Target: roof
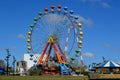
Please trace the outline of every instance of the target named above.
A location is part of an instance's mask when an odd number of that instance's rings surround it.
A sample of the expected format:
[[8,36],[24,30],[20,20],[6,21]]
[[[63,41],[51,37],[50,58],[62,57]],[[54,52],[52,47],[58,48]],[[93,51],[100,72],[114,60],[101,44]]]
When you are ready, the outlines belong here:
[[105,67],[120,67],[120,65],[111,60],[107,60],[109,61],[106,61],[99,65],[98,67],[102,67],[100,68]]

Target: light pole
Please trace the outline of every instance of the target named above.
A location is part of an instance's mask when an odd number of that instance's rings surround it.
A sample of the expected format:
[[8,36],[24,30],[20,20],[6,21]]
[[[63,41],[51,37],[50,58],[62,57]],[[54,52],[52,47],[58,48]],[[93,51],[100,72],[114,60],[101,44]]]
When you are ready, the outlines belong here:
[[9,59],[11,55],[10,56],[9,49],[6,49],[7,53],[7,55],[5,59],[7,63],[7,76],[9,73],[8,74],[9,69],[8,71],[9,67]]

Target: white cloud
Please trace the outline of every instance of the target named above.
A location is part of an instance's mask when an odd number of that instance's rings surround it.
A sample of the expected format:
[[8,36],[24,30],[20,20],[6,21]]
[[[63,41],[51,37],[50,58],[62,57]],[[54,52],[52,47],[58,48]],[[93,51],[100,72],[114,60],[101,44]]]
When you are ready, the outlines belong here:
[[110,8],[110,4],[106,3],[108,2],[103,2],[103,0],[81,0],[79,1],[86,3],[84,2],[89,2],[90,3],[99,5],[103,7],[104,8]]
[[23,34],[19,34],[18,37],[18,38],[22,39],[26,38]]
[[82,2],[100,2],[102,0],[79,0]]
[[116,52],[120,52],[120,49],[118,48],[113,48],[113,51]]
[[105,43],[102,45],[106,48],[108,48],[112,45],[108,43]]
[[109,4],[105,2],[101,2],[102,7],[106,8],[110,8],[110,5]]
[[89,0],[87,1],[94,2],[101,2],[103,0]]
[[91,19],[85,19],[84,17],[80,16],[79,18],[79,22],[83,22],[85,25],[90,26],[94,23],[93,22]]
[[83,54],[84,57],[93,58],[94,58],[94,56],[91,52],[87,52]]
[[89,2],[93,3],[97,2],[101,2],[103,0],[80,0],[78,1],[85,2]]
[[8,47],[0,48],[0,50],[5,50],[7,49],[12,50],[16,50],[16,46],[10,46],[12,47]]
[[[43,20],[47,23],[53,25],[53,24],[62,25],[63,27],[63,24],[67,25],[71,24],[71,22],[68,18],[68,17],[55,14],[49,14],[45,16],[44,15]],[[90,19],[89,18],[87,19],[79,15],[77,16],[79,16],[79,20],[78,21],[83,23],[88,26],[91,26],[93,23],[94,22]],[[74,16],[76,16],[75,14]]]
[[[50,14],[46,15],[42,18],[44,21],[45,22],[52,25],[57,24],[57,25],[70,24],[71,23],[67,17],[66,16],[62,16],[57,14]],[[68,22],[66,23],[62,21],[64,21]]]
[[16,46],[13,46],[8,49],[15,50],[18,48]]
[[114,52],[120,52],[120,48],[114,47],[109,43],[104,43],[103,46],[104,48],[108,48],[112,50]]

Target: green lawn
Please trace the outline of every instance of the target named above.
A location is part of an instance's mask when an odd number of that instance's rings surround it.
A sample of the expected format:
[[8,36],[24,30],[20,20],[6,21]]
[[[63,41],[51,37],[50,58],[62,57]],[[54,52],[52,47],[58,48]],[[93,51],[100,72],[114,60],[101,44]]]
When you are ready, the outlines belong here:
[[0,80],[88,80],[88,78],[83,76],[0,76]]

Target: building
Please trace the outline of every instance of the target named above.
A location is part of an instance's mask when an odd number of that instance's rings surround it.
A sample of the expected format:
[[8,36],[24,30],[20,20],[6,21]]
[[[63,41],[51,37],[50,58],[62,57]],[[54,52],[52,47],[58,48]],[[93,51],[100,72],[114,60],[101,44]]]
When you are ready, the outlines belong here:
[[[27,63],[26,70],[29,70],[32,66],[36,65],[35,61],[37,61],[40,55],[41,54],[36,54],[32,55],[32,56],[31,58],[30,54],[24,54],[24,61],[27,62],[26,65]],[[46,56],[46,54],[43,59],[44,61]]]
[[19,61],[17,62],[16,71],[22,76],[26,74],[26,70],[27,66],[26,61]]

